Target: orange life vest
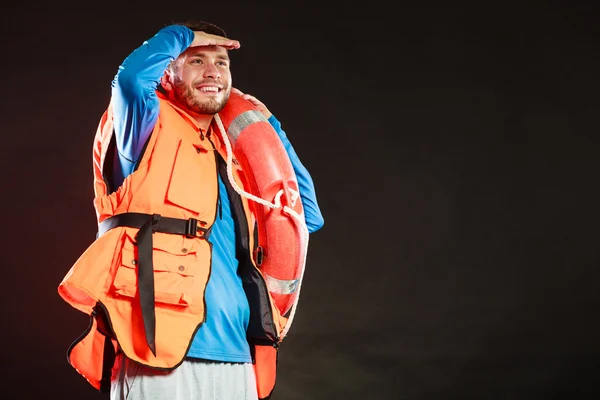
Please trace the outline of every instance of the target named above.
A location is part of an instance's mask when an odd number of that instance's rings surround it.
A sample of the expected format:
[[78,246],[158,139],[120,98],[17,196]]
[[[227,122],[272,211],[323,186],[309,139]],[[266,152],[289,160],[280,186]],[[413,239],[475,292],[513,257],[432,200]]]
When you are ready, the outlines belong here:
[[[90,326],[67,350],[68,361],[92,386],[103,392],[110,389],[110,373],[116,352],[121,351],[132,360],[157,369],[168,370],[175,368],[183,361],[196,331],[205,319],[204,293],[210,273],[212,248],[207,238],[217,213],[218,195],[218,174],[227,152],[216,128],[210,136],[205,135],[191,117],[159,94],[160,110],[158,120],[134,172],[113,192],[103,177],[111,164],[114,142],[112,112],[110,105],[102,116],[95,137],[93,151],[95,207],[99,228],[99,235],[74,264],[58,287],[59,295],[72,306],[90,316]],[[255,230],[255,218],[245,198],[234,193],[231,200],[241,237],[244,257],[239,260],[243,286],[250,304],[250,321],[247,333],[255,368],[259,398],[267,399],[275,386],[277,350],[287,318],[280,315],[253,257]],[[238,163],[232,167],[234,180],[241,187],[247,187],[243,169]]]

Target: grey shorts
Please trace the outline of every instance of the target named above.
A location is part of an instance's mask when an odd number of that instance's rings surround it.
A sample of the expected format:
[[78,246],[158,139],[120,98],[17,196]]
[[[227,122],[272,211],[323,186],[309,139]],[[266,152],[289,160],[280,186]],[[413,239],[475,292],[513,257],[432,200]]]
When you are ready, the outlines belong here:
[[178,367],[171,371],[160,371],[139,364],[119,354],[115,362],[112,372],[110,400],[254,400],[258,399],[253,365],[249,363],[227,363],[193,359],[187,359]]

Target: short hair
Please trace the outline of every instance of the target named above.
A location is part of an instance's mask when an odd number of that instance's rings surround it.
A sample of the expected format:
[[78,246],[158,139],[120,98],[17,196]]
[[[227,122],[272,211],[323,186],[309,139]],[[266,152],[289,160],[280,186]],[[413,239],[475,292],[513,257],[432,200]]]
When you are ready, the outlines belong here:
[[185,20],[178,22],[173,22],[172,25],[182,25],[194,31],[202,31],[207,33],[224,37],[227,37],[226,33],[223,29],[216,25],[212,23],[204,21],[198,20]]

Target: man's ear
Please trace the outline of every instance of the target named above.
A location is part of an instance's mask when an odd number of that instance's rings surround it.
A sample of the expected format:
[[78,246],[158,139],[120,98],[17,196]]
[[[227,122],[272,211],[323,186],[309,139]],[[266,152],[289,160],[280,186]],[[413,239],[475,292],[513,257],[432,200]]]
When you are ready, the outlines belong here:
[[164,73],[160,80],[161,85],[165,90],[170,91],[173,89],[171,81],[171,73],[170,69],[166,69]]

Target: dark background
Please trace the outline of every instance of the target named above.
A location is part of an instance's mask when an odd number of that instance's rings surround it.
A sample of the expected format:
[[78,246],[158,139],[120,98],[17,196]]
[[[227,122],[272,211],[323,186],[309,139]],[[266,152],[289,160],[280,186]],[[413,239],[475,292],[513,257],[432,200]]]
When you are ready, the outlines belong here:
[[66,361],[66,349],[87,326],[87,317],[69,306],[57,295],[57,286],[76,259],[93,240],[96,230],[92,199],[92,141],[100,117],[109,100],[110,82],[123,58],[172,19],[198,18],[217,23],[243,46],[231,54],[234,85],[264,101],[280,121],[315,182],[326,226],[311,237],[309,256],[298,309],[292,329],[281,347],[278,383],[273,399],[398,399],[423,400],[466,399],[592,399],[600,394],[598,197],[598,139],[600,12],[599,2],[457,2],[385,3],[379,0],[356,3],[298,2],[229,4],[224,2],[100,3],[86,11],[53,3],[41,6],[24,2],[3,10],[1,23],[2,63],[1,173],[3,193],[2,310],[2,399],[102,399]]

